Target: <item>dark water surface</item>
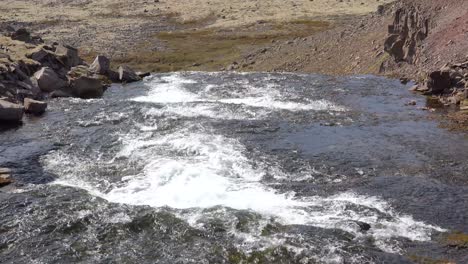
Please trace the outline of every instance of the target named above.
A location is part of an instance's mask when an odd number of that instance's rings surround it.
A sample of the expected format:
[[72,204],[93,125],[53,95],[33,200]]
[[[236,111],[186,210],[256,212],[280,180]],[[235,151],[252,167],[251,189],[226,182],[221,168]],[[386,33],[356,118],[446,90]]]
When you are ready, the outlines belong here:
[[0,167],[11,167],[17,185],[0,190],[0,263],[411,263],[419,259],[443,259],[468,263],[468,250],[446,247],[443,237],[454,231],[468,232],[468,140],[462,135],[445,131],[427,117],[428,113],[404,104],[412,99],[422,106],[424,98],[413,96],[398,81],[369,76],[335,78],[321,75],[206,73],[173,73],[155,75],[138,84],[111,87],[101,100],[57,99],[50,102],[48,112],[41,118],[28,118],[22,127],[0,131]]

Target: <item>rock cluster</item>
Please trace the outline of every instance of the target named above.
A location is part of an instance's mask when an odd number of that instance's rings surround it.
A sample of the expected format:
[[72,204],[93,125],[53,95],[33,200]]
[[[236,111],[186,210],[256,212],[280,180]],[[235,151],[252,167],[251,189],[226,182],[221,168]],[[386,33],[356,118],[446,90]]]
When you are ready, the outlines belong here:
[[468,60],[467,62],[446,65],[439,70],[434,71],[428,74],[426,80],[422,83],[417,85],[412,88],[415,91],[421,92],[427,95],[433,95],[438,96],[441,102],[446,105],[460,105],[461,110],[468,110]]
[[79,56],[79,51],[73,47],[56,43],[49,45],[44,44],[41,38],[32,36],[27,30],[21,28],[12,31],[5,36],[0,36],[0,121],[16,122],[21,121],[24,112],[38,115],[44,113],[47,107],[47,103],[39,101],[53,97],[67,97],[94,98],[102,96],[107,87],[114,82],[120,82],[127,83],[141,80],[140,76],[127,66],[120,66],[117,72],[112,70],[110,60],[104,56],[98,56],[92,64],[88,66]]

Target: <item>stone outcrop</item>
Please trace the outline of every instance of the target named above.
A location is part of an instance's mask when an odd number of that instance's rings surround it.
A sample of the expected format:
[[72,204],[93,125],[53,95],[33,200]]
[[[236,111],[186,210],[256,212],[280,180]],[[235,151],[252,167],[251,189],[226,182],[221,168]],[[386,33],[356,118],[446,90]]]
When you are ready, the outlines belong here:
[[24,111],[24,107],[18,104],[15,104],[4,100],[0,100],[0,121],[13,122],[19,122],[22,120]]
[[415,63],[418,59],[418,49],[422,43],[423,40],[428,36],[429,30],[429,19],[426,18],[423,13],[416,8],[412,7],[413,8],[400,8],[396,10],[393,23],[388,28],[388,33],[389,35],[386,40],[384,46],[385,51],[389,53],[394,58],[396,62],[404,61],[411,64]]
[[32,113],[30,114],[40,115],[44,113],[47,107],[47,103],[45,102],[34,100],[29,98],[25,98],[24,101],[24,108],[26,113]]

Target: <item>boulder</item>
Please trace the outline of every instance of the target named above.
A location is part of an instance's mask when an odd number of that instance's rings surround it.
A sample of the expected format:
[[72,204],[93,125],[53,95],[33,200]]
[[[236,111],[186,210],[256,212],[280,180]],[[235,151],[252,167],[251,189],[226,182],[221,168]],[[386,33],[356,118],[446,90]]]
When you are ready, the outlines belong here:
[[79,57],[78,52],[79,51],[75,48],[67,45],[58,45],[56,48],[55,53],[58,57],[59,59],[62,63],[70,68],[79,65],[83,64],[83,60]]
[[45,111],[47,107],[47,103],[45,102],[34,100],[29,98],[25,98],[24,100],[24,104],[25,112],[30,113],[37,115],[43,114]]
[[47,67],[43,67],[43,68],[34,74],[34,76],[40,89],[45,92],[51,92],[55,90],[61,89],[67,85],[65,81],[59,78],[59,76],[51,69]]
[[82,76],[77,78],[70,81],[70,86],[72,94],[75,96],[86,99],[87,98],[95,98],[103,96],[104,88],[102,81],[96,78],[86,76]]
[[451,87],[451,83],[450,72],[446,71],[435,71],[431,73],[428,75],[427,86],[431,92],[431,93],[436,94],[440,94]]
[[140,81],[141,79],[130,67],[126,66],[120,66],[118,70],[119,76],[119,80],[122,82],[128,83],[133,82]]
[[0,120],[4,121],[13,122],[19,122],[21,121],[23,116],[24,110],[23,106],[9,102],[4,100],[0,100]]
[[108,75],[108,73],[110,69],[110,61],[107,57],[99,55],[100,56],[97,56],[93,63],[90,65],[89,70],[92,72],[103,75]]

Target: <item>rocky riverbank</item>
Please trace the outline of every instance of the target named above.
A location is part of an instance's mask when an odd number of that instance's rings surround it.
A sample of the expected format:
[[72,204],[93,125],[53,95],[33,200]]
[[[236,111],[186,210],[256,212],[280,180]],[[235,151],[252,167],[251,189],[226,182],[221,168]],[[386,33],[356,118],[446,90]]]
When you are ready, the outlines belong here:
[[48,98],[63,97],[95,98],[100,97],[112,82],[126,83],[138,81],[146,74],[138,74],[125,65],[119,66],[116,71],[112,69],[110,60],[104,56],[97,56],[93,63],[89,65],[79,56],[79,51],[75,48],[64,44],[54,43],[48,45],[38,36],[33,36],[24,28],[16,28],[10,27],[8,33],[4,36],[0,36],[0,123],[20,123],[24,112],[29,114],[40,115],[46,111]]
[[[370,74],[384,75],[394,78],[401,78],[403,82],[413,81],[417,86],[412,89],[423,93],[428,99],[428,104],[419,107],[423,110],[440,110],[444,116],[453,121],[450,127],[466,131],[468,127],[468,116],[466,96],[467,78],[466,66],[468,59],[468,26],[468,2],[463,0],[431,1],[402,0],[381,5],[372,13],[357,17],[350,17],[345,23],[337,24],[332,28],[305,38],[276,43],[266,49],[262,49],[233,64],[236,69],[242,71],[265,71],[314,72],[337,75]],[[436,106],[435,101],[439,102]]]

